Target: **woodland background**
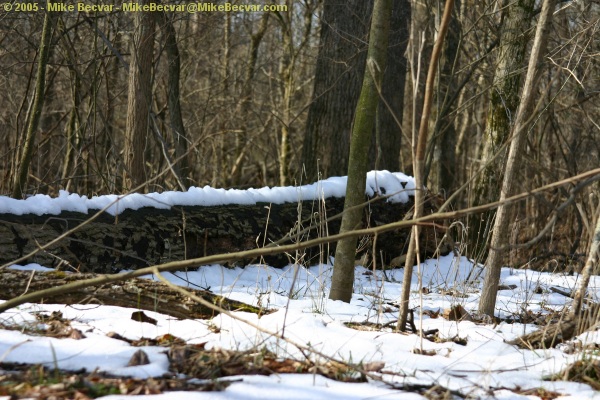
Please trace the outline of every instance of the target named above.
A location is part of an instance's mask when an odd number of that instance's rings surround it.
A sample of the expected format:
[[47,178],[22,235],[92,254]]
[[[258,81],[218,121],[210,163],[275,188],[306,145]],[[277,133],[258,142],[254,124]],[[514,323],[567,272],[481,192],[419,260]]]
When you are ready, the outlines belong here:
[[[19,198],[38,193],[56,195],[62,189],[90,196],[98,194],[174,190],[206,185],[237,188],[298,184],[347,173],[350,132],[364,72],[373,1],[359,0],[281,0],[287,10],[255,13],[87,13],[0,12],[0,194]],[[456,209],[498,200],[511,128],[518,104],[541,3],[534,0],[457,0],[437,72],[426,156],[425,185],[440,203],[456,192],[451,205]],[[517,178],[519,191],[527,191],[597,167],[600,156],[600,40],[600,1],[557,1],[535,96],[535,107],[527,123],[527,143]],[[423,103],[425,77],[445,2],[434,0],[394,0],[387,58],[371,149],[370,168],[412,173],[414,145]],[[510,244],[524,243],[543,234],[527,247],[513,247],[505,264],[551,269],[580,269],[591,239],[598,196],[598,182],[581,185],[574,184],[533,196],[516,208],[511,226]],[[471,256],[482,259],[494,213],[464,219],[468,232],[455,238]]]

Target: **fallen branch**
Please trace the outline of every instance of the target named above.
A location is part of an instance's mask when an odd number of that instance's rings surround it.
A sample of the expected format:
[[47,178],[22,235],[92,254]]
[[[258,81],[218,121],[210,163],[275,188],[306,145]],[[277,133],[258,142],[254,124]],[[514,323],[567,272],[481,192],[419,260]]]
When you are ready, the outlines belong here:
[[539,330],[516,338],[506,343],[527,349],[543,349],[556,347],[559,344],[569,340],[576,336],[588,331],[595,329],[598,325],[597,316],[600,309],[600,304],[595,303],[577,315],[570,313],[566,314],[557,322],[551,323]]
[[[104,283],[96,274],[71,274],[59,271],[46,272],[22,271],[7,269],[0,271],[0,300],[17,300],[31,291],[41,295],[37,299],[43,303],[64,304],[99,304],[140,309],[157,312],[177,318],[208,319],[216,315],[223,310],[232,311],[242,311],[263,314],[271,311],[226,298],[204,290],[186,289],[186,291],[193,294],[195,298],[202,299],[204,303],[193,300],[184,294],[163,283],[146,279],[129,278],[119,282]],[[57,288],[93,280],[97,281],[95,285],[83,286],[67,291],[49,291],[50,288]],[[210,303],[211,307],[205,305]]]

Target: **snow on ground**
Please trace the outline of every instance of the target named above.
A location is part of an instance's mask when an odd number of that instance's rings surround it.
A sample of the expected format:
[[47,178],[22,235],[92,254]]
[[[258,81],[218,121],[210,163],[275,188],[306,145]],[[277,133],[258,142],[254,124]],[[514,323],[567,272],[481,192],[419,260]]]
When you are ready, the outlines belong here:
[[[295,266],[279,269],[258,265],[229,269],[218,265],[203,266],[196,271],[164,275],[178,285],[207,289],[231,298],[278,311],[258,318],[254,313],[234,312],[235,317],[260,325],[263,330],[277,333],[313,349],[314,361],[319,361],[317,353],[354,363],[385,362],[380,378],[366,383],[341,383],[317,375],[279,374],[268,376],[243,376],[224,378],[235,381],[222,392],[174,392],[148,397],[154,399],[396,399],[423,399],[421,395],[396,389],[408,385],[440,385],[470,398],[533,399],[537,396],[516,394],[513,389],[543,388],[563,394],[565,399],[600,398],[588,385],[570,382],[550,382],[543,379],[558,372],[574,361],[596,356],[589,352],[569,354],[559,349],[529,351],[509,346],[505,341],[537,329],[534,325],[501,323],[497,325],[479,325],[468,321],[452,322],[434,314],[459,303],[468,311],[477,310],[483,270],[465,258],[450,255],[427,261],[415,269],[412,284],[411,307],[415,308],[415,323],[423,329],[439,329],[440,339],[463,338],[467,343],[463,345],[450,341],[430,342],[412,334],[396,333],[392,329],[354,330],[343,323],[386,323],[397,319],[396,301],[400,297],[403,269],[374,272],[357,266],[354,295],[351,304],[328,300],[332,266],[323,264],[307,268]],[[34,327],[40,324],[35,313],[58,311],[87,337],[80,340],[37,336],[17,330],[0,330],[0,361],[37,364],[69,370],[103,371],[114,375],[143,378],[156,377],[168,372],[169,363],[163,347],[144,346],[151,363],[141,366],[126,366],[131,357],[139,348],[106,335],[111,331],[129,339],[155,338],[168,333],[192,343],[206,343],[206,348],[245,349],[266,347],[280,357],[303,359],[304,355],[297,347],[229,316],[220,315],[211,320],[179,320],[151,312],[144,312],[158,321],[157,325],[131,320],[132,309],[104,306],[25,304],[0,314],[0,323],[5,326]],[[111,214],[147,206],[166,208],[176,205],[211,205],[235,203],[284,202],[344,196],[346,177],[329,179],[301,187],[251,189],[243,191],[192,187],[188,192],[175,192],[87,197],[63,192],[56,198],[38,194],[22,201],[0,196],[0,213],[27,214],[58,214],[62,211],[88,212],[105,208]],[[569,306],[566,298],[549,290],[553,287],[569,291],[576,286],[578,277],[503,268],[501,283],[515,288],[500,291],[497,303],[497,316],[510,318],[528,310],[534,313],[546,313]],[[373,172],[368,173],[367,194],[391,195],[388,201],[406,201],[415,189],[413,179],[401,173]],[[599,332],[592,332],[575,339],[583,344],[600,342]],[[597,298],[600,294],[600,277],[592,277],[589,294]],[[43,266],[32,264],[12,268],[46,270]],[[107,396],[111,399],[129,398],[125,396]]]
[[[439,311],[458,304],[471,311],[476,310],[482,278],[480,268],[463,257],[450,256],[428,260],[414,271],[411,306],[416,308],[416,324],[424,329],[439,329],[441,338],[459,337],[468,340],[466,345],[449,342],[436,343],[420,339],[417,335],[397,333],[391,330],[361,331],[344,326],[344,322],[363,322],[384,323],[397,319],[397,308],[392,304],[400,297],[403,269],[376,273],[363,267],[356,267],[355,293],[350,304],[327,299],[331,273],[331,265],[319,265],[308,268],[293,266],[281,269],[258,265],[241,268],[227,268],[217,265],[204,266],[195,271],[164,275],[171,281],[184,286],[204,288],[231,298],[278,311],[261,317],[246,312],[235,312],[235,316],[259,325],[268,331],[281,333],[285,326],[285,337],[340,360],[359,362],[383,361],[386,365],[381,376],[383,381],[400,387],[407,384],[441,385],[471,398],[534,399],[539,397],[516,394],[511,389],[543,388],[563,394],[565,399],[600,398],[588,385],[565,381],[550,382],[542,379],[562,370],[565,366],[590,354],[567,354],[560,349],[540,350],[521,350],[503,342],[538,328],[532,325],[502,323],[498,325],[478,325],[469,321],[455,322],[420,314],[420,310]],[[163,348],[149,346],[141,348],[149,355],[150,365],[127,367],[127,362],[138,348],[105,335],[112,331],[130,339],[153,338],[169,333],[192,343],[206,343],[206,348],[247,349],[266,346],[281,357],[304,358],[296,347],[225,315],[218,316],[211,320],[177,320],[160,314],[144,311],[159,322],[156,326],[131,320],[132,309],[104,306],[26,304],[0,314],[0,322],[7,324],[38,323],[32,313],[59,311],[87,336],[84,340],[60,339],[29,335],[13,330],[0,330],[0,361],[38,363],[72,370],[85,368],[89,371],[96,369],[118,375],[144,378],[162,375],[168,371],[168,361]],[[243,376],[224,378],[237,381],[221,392],[171,392],[146,398],[158,399],[424,399],[421,395],[391,388],[382,382],[342,383],[314,375],[282,374],[269,376]],[[536,311],[560,310],[567,304],[565,298],[550,291],[550,287],[573,289],[578,276],[567,276],[523,270],[503,269],[501,284],[516,285],[515,289],[501,290],[498,300],[498,315],[512,316],[526,309]],[[576,338],[584,344],[600,341],[599,332],[591,332]],[[600,296],[600,277],[593,277],[589,287],[593,296]],[[429,294],[419,294],[418,273]],[[434,351],[434,356],[414,354],[412,350],[422,348],[425,352]],[[105,399],[124,399],[128,396],[109,396]],[[39,269],[38,264],[26,267]]]
[[[237,189],[217,189],[207,186],[202,188],[192,187],[186,192],[169,191],[161,193],[95,196],[90,198],[62,190],[56,198],[40,194],[34,195],[23,201],[0,195],[0,214],[7,213],[18,215],[31,214],[39,215],[48,214],[56,215],[64,211],[80,212],[86,214],[90,211],[104,209],[112,215],[117,215],[127,209],[137,210],[142,207],[151,207],[168,209],[172,206],[211,206],[227,204],[255,204],[260,202],[280,204],[288,202],[345,196],[347,177],[332,177],[309,185],[241,190]],[[409,195],[413,195],[415,186],[413,178],[399,172],[393,173],[385,171],[372,171],[367,174],[366,194],[371,196],[376,193],[389,196],[389,202],[406,202]]]

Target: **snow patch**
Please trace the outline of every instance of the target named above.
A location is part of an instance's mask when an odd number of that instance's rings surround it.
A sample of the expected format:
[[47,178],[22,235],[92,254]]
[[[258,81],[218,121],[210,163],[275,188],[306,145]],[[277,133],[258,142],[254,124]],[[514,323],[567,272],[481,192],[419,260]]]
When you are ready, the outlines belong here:
[[[104,210],[112,215],[117,215],[128,209],[135,210],[145,207],[168,209],[173,206],[214,206],[230,204],[253,205],[260,202],[279,204],[291,202],[316,200],[324,198],[345,196],[347,177],[332,177],[312,184],[301,186],[251,188],[247,190],[231,189],[217,189],[207,186],[200,188],[191,186],[187,192],[170,191],[161,193],[95,196],[91,198],[61,190],[58,197],[53,198],[47,195],[37,194],[22,201],[0,195],[0,214],[23,215],[27,214],[44,215],[57,215],[64,211],[78,212],[86,214],[91,210]],[[377,194],[388,196],[388,202],[407,202],[414,193],[415,184],[413,178],[399,172],[393,173],[385,171],[372,171],[367,174],[366,194],[370,196]]]

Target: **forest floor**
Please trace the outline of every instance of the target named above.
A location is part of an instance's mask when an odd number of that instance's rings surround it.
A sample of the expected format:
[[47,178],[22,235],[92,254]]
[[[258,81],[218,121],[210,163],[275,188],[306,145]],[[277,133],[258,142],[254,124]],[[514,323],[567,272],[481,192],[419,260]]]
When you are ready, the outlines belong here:
[[[274,311],[261,316],[237,311],[230,316],[221,314],[209,320],[179,320],[156,313],[109,306],[27,304],[0,314],[0,395],[16,398],[89,398],[120,399],[143,394],[152,399],[431,399],[555,399],[600,398],[599,331],[585,333],[551,350],[522,350],[504,342],[538,329],[556,318],[568,307],[570,299],[551,290],[572,291],[576,286],[578,276],[503,268],[497,307],[497,321],[485,321],[476,315],[482,280],[481,268],[463,257],[451,255],[427,261],[414,271],[412,301],[415,327],[425,334],[403,333],[394,330],[404,270],[377,271],[357,266],[354,295],[351,304],[327,299],[332,266],[274,268],[258,265],[230,269],[215,264],[184,273],[164,274],[172,283],[206,290]],[[600,293],[600,277],[592,277],[589,293],[596,299]],[[44,269],[36,264],[12,268]]]

